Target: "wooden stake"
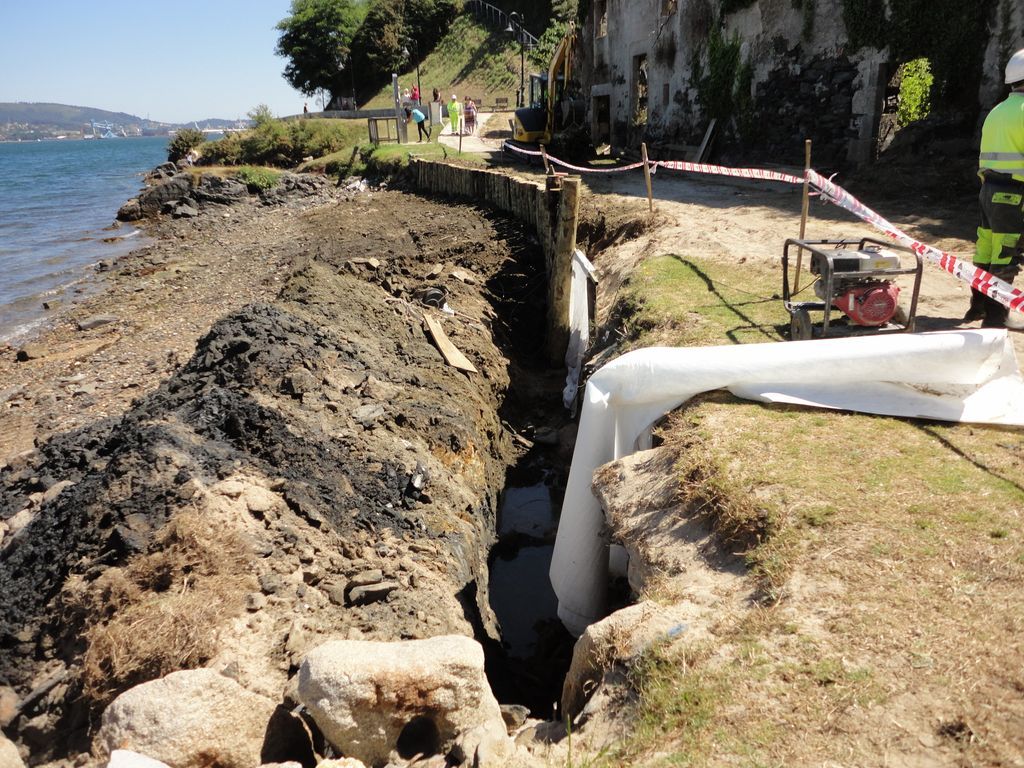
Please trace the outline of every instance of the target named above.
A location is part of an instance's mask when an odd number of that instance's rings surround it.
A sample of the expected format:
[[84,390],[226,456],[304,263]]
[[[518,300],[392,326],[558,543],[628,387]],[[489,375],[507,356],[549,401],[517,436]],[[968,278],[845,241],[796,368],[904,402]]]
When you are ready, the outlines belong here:
[[653,206],[652,183],[649,164],[648,163],[648,155],[646,143],[641,144],[643,166],[650,212],[654,210]]
[[539,147],[542,157],[545,169],[546,174],[551,175],[552,173],[551,167],[549,163],[545,147],[542,143]]
[[[805,174],[802,197],[802,206],[801,219],[799,233],[799,239],[804,240],[809,210],[809,181],[807,173],[811,167],[811,150],[812,142],[808,138],[805,142]],[[799,291],[800,277],[802,266],[802,258],[803,248],[798,247],[797,254],[796,269],[796,273],[794,281],[794,294]]]

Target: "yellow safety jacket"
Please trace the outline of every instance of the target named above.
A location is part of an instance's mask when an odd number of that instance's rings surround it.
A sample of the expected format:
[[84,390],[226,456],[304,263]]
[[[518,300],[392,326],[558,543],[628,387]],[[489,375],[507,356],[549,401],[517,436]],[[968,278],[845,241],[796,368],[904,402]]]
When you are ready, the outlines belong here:
[[979,162],[979,171],[991,170],[1011,176],[1016,180],[1024,182],[1024,92],[1011,92],[1007,99],[994,107],[985,119],[982,132]]

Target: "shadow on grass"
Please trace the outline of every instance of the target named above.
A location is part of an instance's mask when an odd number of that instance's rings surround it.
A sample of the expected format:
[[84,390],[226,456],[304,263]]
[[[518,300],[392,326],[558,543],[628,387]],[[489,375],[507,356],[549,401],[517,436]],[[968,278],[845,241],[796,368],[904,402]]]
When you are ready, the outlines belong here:
[[[678,262],[691,270],[695,276],[704,283],[709,293],[713,294],[719,301],[720,305],[729,311],[745,324],[726,330],[725,334],[732,344],[739,344],[744,343],[739,337],[739,333],[743,331],[753,331],[764,336],[766,341],[776,342],[783,334],[782,330],[783,326],[767,326],[751,317],[743,308],[754,305],[765,304],[779,300],[778,296],[764,297],[749,294],[753,299],[746,301],[734,301],[725,297],[714,280],[702,269],[692,262],[677,255],[672,255]],[[748,293],[747,291],[732,287],[733,290]],[[770,332],[767,328],[772,328],[774,333]]]
[[956,445],[940,434],[934,425],[924,423],[922,424],[915,424],[916,428],[933,438],[940,443],[947,449],[964,459],[986,474],[1011,486],[1024,493],[1024,488],[1019,477],[1014,477],[1003,474],[989,466],[980,459],[968,454],[964,449]]

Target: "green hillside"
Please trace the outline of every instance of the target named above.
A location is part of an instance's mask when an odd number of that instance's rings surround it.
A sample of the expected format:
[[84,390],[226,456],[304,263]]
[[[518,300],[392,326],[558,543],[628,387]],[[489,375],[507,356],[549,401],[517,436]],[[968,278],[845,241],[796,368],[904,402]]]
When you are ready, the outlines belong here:
[[[432,52],[419,65],[419,78],[423,101],[429,101],[433,87],[438,88],[445,102],[455,92],[461,99],[465,95],[483,99],[490,106],[496,97],[508,98],[510,104],[515,104],[515,91],[518,86],[520,61],[518,45],[502,32],[487,28],[476,21],[471,15],[463,14],[456,19],[447,33]],[[383,108],[392,105],[391,85],[385,85],[366,103],[365,108]],[[414,65],[399,73],[399,84],[404,90],[417,83],[417,71]],[[525,68],[528,76],[532,63],[527,59]]]
[[36,103],[19,102],[15,103],[0,103],[0,124],[10,123],[53,126],[68,130],[75,130],[92,121],[113,123],[122,125],[149,122],[142,118],[130,114],[86,107],[49,103]]

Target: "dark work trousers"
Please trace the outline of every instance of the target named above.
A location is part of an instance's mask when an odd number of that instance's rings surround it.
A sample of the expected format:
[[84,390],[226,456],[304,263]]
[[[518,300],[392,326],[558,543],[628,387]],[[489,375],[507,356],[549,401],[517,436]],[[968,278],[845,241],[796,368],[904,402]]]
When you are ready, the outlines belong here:
[[430,138],[430,131],[426,127],[426,120],[422,120],[424,121],[417,122],[418,136],[420,140],[426,138],[428,142]]
[[[1019,273],[1024,257],[1024,184],[1005,175],[986,172],[979,198],[982,224],[979,228],[974,265],[1011,284]],[[978,291],[973,289],[970,307],[964,318],[965,323],[981,319],[983,327],[1005,327],[1009,309]]]

